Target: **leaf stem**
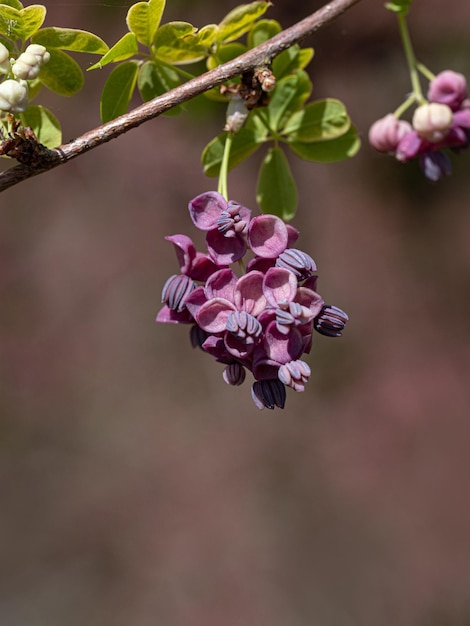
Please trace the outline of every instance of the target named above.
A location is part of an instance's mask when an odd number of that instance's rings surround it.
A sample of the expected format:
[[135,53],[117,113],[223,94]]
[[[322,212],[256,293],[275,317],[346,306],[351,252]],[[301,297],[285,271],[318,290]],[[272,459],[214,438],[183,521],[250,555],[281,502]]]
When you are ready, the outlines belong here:
[[425,102],[425,99],[422,92],[418,72],[418,66],[411,41],[405,15],[400,12],[397,16],[400,33],[409,71],[412,88],[412,96],[417,103],[421,104]]
[[218,192],[228,201],[228,168],[230,153],[233,141],[234,134],[231,132],[227,132],[222,161],[220,170],[218,186]]
[[415,103],[415,96],[416,95],[412,94],[394,111],[394,116],[399,119],[403,114],[411,105]]

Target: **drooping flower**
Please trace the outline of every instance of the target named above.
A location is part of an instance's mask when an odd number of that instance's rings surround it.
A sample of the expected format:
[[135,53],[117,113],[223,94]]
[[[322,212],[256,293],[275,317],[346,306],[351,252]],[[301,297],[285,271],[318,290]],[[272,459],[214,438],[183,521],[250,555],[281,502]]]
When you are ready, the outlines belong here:
[[[348,316],[337,307],[325,306],[322,298],[317,292],[316,264],[310,255],[292,246],[298,238],[299,232],[275,215],[263,215],[252,218],[250,210],[233,201],[226,201],[218,192],[208,192],[195,197],[188,205],[191,218],[196,227],[206,232],[206,253],[198,252],[190,238],[182,234],[165,237],[174,245],[181,272],[170,277],[164,285],[162,296],[163,307],[157,315],[157,322],[191,324],[190,336],[192,345],[200,348],[225,365],[222,377],[227,384],[238,386],[244,382],[247,370],[253,374],[252,398],[258,408],[284,408],[287,386],[299,392],[303,391],[311,373],[309,366],[299,357],[311,351],[313,330],[331,337],[340,336]],[[230,266],[247,254],[253,257],[245,264],[246,272],[239,277]]]
[[374,123],[369,130],[369,142],[377,151],[391,153],[402,163],[406,163],[416,158],[426,178],[434,182],[451,173],[451,163],[448,152],[456,153],[470,144],[470,102],[467,98],[467,82],[463,75],[446,69],[429,82],[428,101],[417,107],[412,118],[412,123],[399,119],[394,114],[389,114]]

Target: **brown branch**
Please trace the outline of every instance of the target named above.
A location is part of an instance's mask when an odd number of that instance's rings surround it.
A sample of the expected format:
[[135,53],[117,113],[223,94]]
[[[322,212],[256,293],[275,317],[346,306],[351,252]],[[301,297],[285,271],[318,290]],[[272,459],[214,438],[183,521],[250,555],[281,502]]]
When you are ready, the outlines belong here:
[[270,62],[279,53],[297,43],[327,24],[361,0],[333,0],[311,15],[283,31],[265,43],[248,51],[235,59],[201,75],[109,122],[87,132],[78,138],[51,151],[51,158],[35,167],[20,164],[0,174],[0,192],[25,180],[49,170],[109,141],[180,104],[236,76]]

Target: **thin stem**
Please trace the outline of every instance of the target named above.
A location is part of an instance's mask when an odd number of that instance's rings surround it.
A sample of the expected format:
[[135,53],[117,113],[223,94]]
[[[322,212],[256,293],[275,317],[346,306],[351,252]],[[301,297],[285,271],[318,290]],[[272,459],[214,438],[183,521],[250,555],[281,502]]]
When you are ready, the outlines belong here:
[[415,96],[416,95],[412,94],[394,111],[394,115],[396,118],[400,118],[403,114],[411,105],[415,103]]
[[219,174],[218,191],[228,201],[228,168],[230,153],[233,141],[234,134],[232,132],[228,132],[226,136],[226,141],[225,141],[223,157]]
[[417,63],[410,37],[405,15],[400,13],[397,16],[401,38],[407,62],[415,101],[422,104],[425,100],[422,92],[417,67]]
[[434,73],[429,70],[426,66],[421,63],[417,63],[417,68],[420,73],[426,78],[430,81],[432,81],[436,76]]

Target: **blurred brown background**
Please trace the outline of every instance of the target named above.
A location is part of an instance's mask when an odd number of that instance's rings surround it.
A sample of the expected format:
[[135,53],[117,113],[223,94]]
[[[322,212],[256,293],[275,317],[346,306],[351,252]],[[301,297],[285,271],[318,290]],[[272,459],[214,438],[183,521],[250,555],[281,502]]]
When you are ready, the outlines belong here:
[[[351,320],[342,340],[318,337],[309,360],[314,372],[304,395],[289,392],[285,411],[258,411],[251,402],[248,379],[243,388],[226,387],[221,378],[222,366],[190,347],[186,327],[155,325],[162,284],[178,268],[172,246],[163,240],[165,234],[194,233],[186,208],[189,199],[217,184],[203,175],[198,159],[203,146],[221,129],[221,110],[197,111],[187,116],[158,119],[62,167],[2,193],[0,216],[0,358],[1,474],[0,553],[0,626],[462,626],[470,624],[470,503],[468,497],[470,421],[469,341],[470,233],[468,151],[454,160],[454,175],[434,186],[424,180],[415,164],[405,167],[364,147],[351,162],[323,166],[291,159],[300,190],[299,246],[312,254],[319,266],[321,295],[347,310]],[[366,0],[308,42],[317,49],[310,71],[316,97],[334,96],[344,100],[364,139],[371,122],[397,107],[410,88],[394,19],[379,0]],[[435,72],[448,68],[470,74],[470,5],[456,0],[416,0],[410,22],[419,56]],[[128,2],[76,2],[49,2],[47,24],[92,29],[112,45],[123,33]],[[45,101],[62,121],[66,140],[99,124],[99,93],[107,70],[87,74],[83,94],[71,100],[46,96]],[[165,18],[191,21],[197,26],[219,21],[236,3],[231,0],[169,1]],[[230,196],[254,208],[256,155],[229,177]],[[277,0],[268,15],[290,25],[322,4]]]

